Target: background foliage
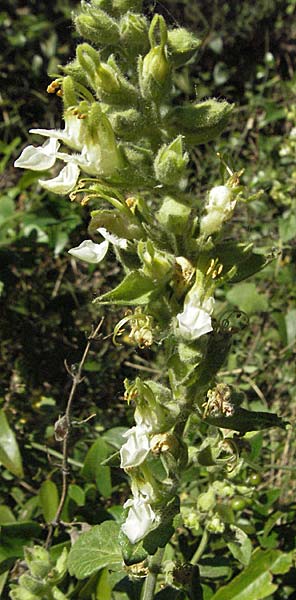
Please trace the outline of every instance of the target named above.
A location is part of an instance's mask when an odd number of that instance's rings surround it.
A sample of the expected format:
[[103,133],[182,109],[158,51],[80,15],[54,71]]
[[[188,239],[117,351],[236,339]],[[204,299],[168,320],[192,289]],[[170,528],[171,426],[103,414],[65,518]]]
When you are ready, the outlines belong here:
[[[215,490],[213,504],[230,524],[239,526],[249,534],[263,571],[276,561],[276,555],[262,553],[295,550],[295,440],[292,433],[295,420],[295,354],[296,320],[295,284],[296,184],[295,151],[296,147],[295,0],[217,1],[212,3],[169,0],[163,4],[145,3],[148,15],[156,9],[173,24],[183,24],[204,39],[198,61],[178,73],[175,83],[183,98],[216,96],[237,103],[230,127],[217,143],[198,147],[192,156],[191,186],[198,194],[219,180],[218,151],[234,169],[245,169],[243,181],[258,197],[235,214],[235,231],[273,256],[271,263],[249,283],[242,283],[220,293],[221,310],[229,311],[235,306],[249,314],[248,328],[238,334],[220,379],[246,392],[245,407],[276,412],[293,425],[286,433],[278,429],[256,434],[243,442],[250,445],[249,463],[234,480],[233,488]],[[59,444],[53,436],[53,424],[62,412],[72,383],[63,361],[73,370],[81,357],[91,325],[99,322],[100,314],[91,301],[96,291],[108,290],[118,274],[111,257],[101,270],[74,263],[66,251],[85,237],[88,217],[81,208],[39,189],[35,173],[18,173],[11,164],[28,140],[30,127],[52,127],[59,124],[59,100],[46,94],[49,76],[74,53],[75,36],[70,15],[77,2],[9,1],[1,12],[1,138],[0,265],[1,314],[0,453],[2,482],[0,492],[0,523],[3,527],[0,551],[0,593],[8,599],[7,574],[13,566],[12,579],[20,574],[24,543],[46,540],[46,523],[50,522],[57,506],[61,481]],[[130,492],[121,471],[99,464],[121,445],[121,434],[131,419],[122,397],[124,376],[134,376],[135,368],[162,372],[150,350],[136,351],[128,344],[115,348],[108,337],[122,312],[105,314],[103,337],[93,344],[73,411],[78,425],[73,429],[72,458],[73,472],[63,520],[95,524],[119,516],[121,505]],[[218,535],[211,535],[201,561],[205,599],[237,598],[243,583],[234,576],[248,578],[248,545],[224,542]],[[269,570],[273,587],[253,588],[252,600],[266,597],[278,600],[296,598],[294,567]],[[201,528],[183,528],[172,545],[181,563],[192,559],[201,541]],[[183,500],[185,507],[209,487],[210,470],[197,468],[190,473],[190,480],[184,482]],[[83,582],[76,588],[67,578],[63,588],[81,598],[91,598]],[[115,593],[115,599],[138,598],[136,584]],[[55,539],[56,544],[69,540],[70,525]],[[232,596],[224,594],[222,586],[233,578]],[[189,432],[193,447],[198,441],[194,421]],[[95,415],[90,422],[80,423],[91,415]],[[103,586],[101,573],[96,586]],[[165,599],[165,590],[157,597]]]

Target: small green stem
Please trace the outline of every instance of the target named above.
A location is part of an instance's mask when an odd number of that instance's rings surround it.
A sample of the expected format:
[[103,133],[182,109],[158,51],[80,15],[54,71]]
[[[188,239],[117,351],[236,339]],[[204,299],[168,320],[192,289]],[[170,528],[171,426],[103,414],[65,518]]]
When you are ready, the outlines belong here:
[[191,560],[191,564],[197,564],[206,548],[208,542],[209,536],[209,532],[205,529],[204,529],[200,543]]
[[155,554],[150,560],[149,568],[149,572],[146,578],[142,591],[141,596],[141,600],[153,600],[158,575],[160,571],[160,568],[165,548],[159,548]]

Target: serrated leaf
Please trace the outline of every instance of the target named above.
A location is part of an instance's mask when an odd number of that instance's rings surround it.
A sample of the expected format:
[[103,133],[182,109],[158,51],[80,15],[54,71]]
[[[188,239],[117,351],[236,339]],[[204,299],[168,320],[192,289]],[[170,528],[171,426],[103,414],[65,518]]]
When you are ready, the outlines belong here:
[[68,566],[70,574],[75,576],[78,579],[83,579],[90,576],[97,571],[106,567],[118,570],[122,567],[122,555],[118,539],[120,529],[120,525],[110,520],[95,526],[88,532],[82,533],[70,551],[68,559]]
[[59,496],[57,487],[55,483],[50,480],[45,480],[42,484],[39,491],[39,501],[45,521],[49,523],[53,520],[56,514],[59,503]]
[[2,409],[0,412],[0,462],[3,466],[17,477],[21,478],[24,476],[21,457],[19,449],[14,432],[12,430],[10,427],[5,414]]
[[95,299],[94,303],[98,302],[102,304],[132,305],[142,305],[147,303],[155,289],[155,285],[152,279],[144,274],[141,270],[139,270],[130,272],[116,288]]
[[285,554],[278,550],[273,550],[263,551],[259,549],[254,552],[251,562],[248,567],[231,581],[228,585],[224,586],[215,593],[212,600],[260,600],[270,595],[276,590],[278,586],[272,582],[272,574],[282,574],[288,572],[292,563],[292,553]]

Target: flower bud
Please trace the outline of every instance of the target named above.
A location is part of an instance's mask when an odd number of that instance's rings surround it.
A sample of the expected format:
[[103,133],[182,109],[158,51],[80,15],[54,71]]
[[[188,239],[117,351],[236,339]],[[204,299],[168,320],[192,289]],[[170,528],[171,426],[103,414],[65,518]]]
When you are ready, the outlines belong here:
[[236,200],[234,197],[233,190],[227,186],[223,185],[224,186],[217,186],[211,189],[208,198],[205,209],[206,208],[207,213],[201,218],[200,230],[201,234],[210,235],[220,230],[224,222],[231,218],[234,209],[236,204]]
[[[156,14],[151,23],[149,31],[149,37],[151,45],[151,49],[145,57],[139,60],[139,82],[142,95],[145,99],[152,100],[156,102],[161,102],[169,90],[171,81],[170,72],[170,67],[166,52],[167,36],[167,31],[165,22],[162,16]],[[156,29],[159,28],[160,40],[160,44],[156,45]]]
[[163,145],[158,152],[154,162],[154,167],[156,178],[162,183],[171,186],[178,185],[179,189],[185,189],[187,182],[186,173],[186,169],[189,159],[188,153],[183,153],[182,136],[180,135],[172,143]]
[[98,229],[103,227],[113,234],[121,238],[124,238],[128,240],[141,240],[145,235],[139,222],[136,216],[130,211],[130,214],[124,211],[103,209],[94,211],[91,214],[92,219],[89,226],[89,231],[92,236]]
[[157,281],[163,285],[167,281],[169,280],[172,274],[173,268],[173,260],[171,256],[164,252],[155,249],[151,241],[145,242],[139,242],[138,247],[138,253],[141,260],[143,264],[143,269],[144,273]]
[[139,55],[145,55],[149,50],[148,27],[147,19],[143,15],[135,14],[129,12],[123,16],[120,22],[120,36],[122,45],[126,53],[132,58]]
[[117,66],[113,57],[109,58],[108,63],[101,63],[98,52],[88,44],[80,44],[77,48],[77,58],[80,65],[86,71],[89,82],[95,91],[100,100],[112,105],[124,105],[129,104],[137,99],[138,95],[137,91],[125,78]]
[[19,579],[19,586],[29,592],[33,594],[38,598],[46,597],[47,593],[49,587],[44,580],[39,580],[32,577],[26,573],[21,575]]
[[168,32],[168,45],[169,55],[170,59],[176,67],[182,66],[192,58],[197,50],[201,45],[201,40],[195,36],[195,35],[184,28],[176,28]]
[[94,9],[88,5],[84,5],[88,8],[83,12],[76,17],[74,21],[78,32],[81,36],[96,44],[96,46],[115,45],[119,43],[119,28],[115,20],[104,11],[99,8]]
[[131,108],[126,110],[115,112],[109,113],[108,116],[114,131],[117,136],[124,140],[129,141],[134,141],[140,138],[144,137],[146,132],[151,125],[148,125],[144,120],[143,115],[135,109]]
[[229,104],[225,101],[218,101],[214,99],[210,99],[196,104],[190,104],[173,108],[167,114],[163,120],[173,136],[176,131],[184,136],[187,143],[194,144],[198,144],[205,143],[213,139],[222,133],[226,126],[234,105]]
[[165,229],[175,235],[184,235],[186,232],[186,228],[191,211],[190,207],[184,203],[171,197],[165,197],[161,206],[159,210],[156,215],[158,220]]
[[63,94],[63,100],[64,108],[65,110],[70,107],[76,106],[78,99],[77,100],[77,95],[75,89],[75,84],[73,79],[71,76],[67,76],[63,78],[62,86]]
[[136,13],[140,13],[142,12],[142,8],[143,0],[112,0],[112,6],[114,14],[119,15],[124,14],[128,11],[134,12]]
[[[98,169],[105,177],[110,177],[124,166],[123,158],[117,144],[115,136],[111,125],[107,117],[102,111],[98,103],[94,103],[89,112],[87,120],[87,126],[86,151],[88,164],[90,165],[89,170],[91,175],[93,172],[93,165],[97,164]],[[87,165],[83,167],[87,173]]]

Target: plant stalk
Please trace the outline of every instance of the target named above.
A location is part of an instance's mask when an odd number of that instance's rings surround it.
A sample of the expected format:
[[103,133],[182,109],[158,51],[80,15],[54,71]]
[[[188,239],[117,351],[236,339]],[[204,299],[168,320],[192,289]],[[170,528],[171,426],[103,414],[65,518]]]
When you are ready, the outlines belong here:
[[155,589],[157,581],[157,577],[160,571],[161,564],[164,554],[165,548],[158,548],[157,552],[151,557],[149,565],[149,572],[146,578],[142,591],[141,596],[141,600],[153,600],[154,596]]

